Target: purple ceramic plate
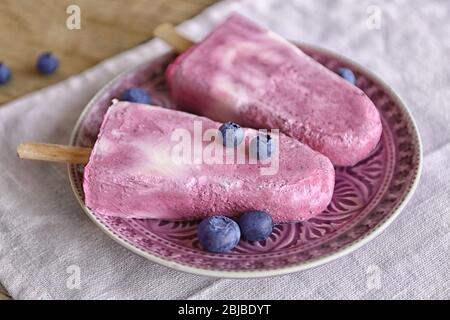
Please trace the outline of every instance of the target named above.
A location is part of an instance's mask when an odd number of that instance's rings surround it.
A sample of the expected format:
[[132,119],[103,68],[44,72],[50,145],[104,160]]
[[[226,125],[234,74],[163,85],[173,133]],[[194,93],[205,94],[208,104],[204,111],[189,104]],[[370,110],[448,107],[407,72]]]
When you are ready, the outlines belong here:
[[[225,254],[211,254],[201,250],[196,235],[197,221],[175,222],[146,219],[124,219],[99,215],[85,207],[82,187],[83,165],[69,165],[69,176],[75,194],[85,212],[101,229],[122,245],[136,253],[156,262],[175,269],[208,276],[229,277],[262,277],[298,271],[317,266],[343,256],[362,246],[384,230],[395,218],[407,203],[416,188],[421,171],[422,157],[420,138],[414,121],[401,99],[382,81],[360,66],[333,53],[309,46],[300,45],[301,49],[333,71],[342,66],[351,68],[357,76],[357,84],[372,100],[381,113],[383,125],[383,133],[380,144],[369,157],[353,167],[336,167],[336,183],[333,199],[327,210],[309,221],[275,226],[273,234],[267,240],[259,242],[241,241],[233,251]],[[125,88],[132,86],[144,87],[150,91],[155,103],[173,109],[173,104],[167,93],[164,72],[173,55],[166,55],[142,65],[117,77],[97,94],[86,107],[74,129],[70,144],[81,146],[93,146],[104,115],[113,98],[117,98]]]

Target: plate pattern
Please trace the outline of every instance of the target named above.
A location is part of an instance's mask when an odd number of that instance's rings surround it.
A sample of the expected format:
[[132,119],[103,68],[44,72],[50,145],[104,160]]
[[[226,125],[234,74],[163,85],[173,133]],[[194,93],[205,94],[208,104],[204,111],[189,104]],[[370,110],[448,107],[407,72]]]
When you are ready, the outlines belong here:
[[[84,207],[85,211],[108,231],[114,238],[122,240],[142,254],[197,269],[199,273],[204,270],[248,273],[250,277],[252,271],[275,270],[296,266],[300,269],[303,264],[327,257],[357,243],[380,228],[397,210],[404,202],[418,177],[421,159],[420,141],[417,132],[408,112],[395,94],[373,76],[360,67],[332,53],[306,46],[299,46],[307,53],[331,70],[343,66],[351,68],[357,76],[357,84],[372,100],[380,112],[383,124],[383,135],[379,144],[369,157],[352,167],[337,167],[334,196],[326,211],[309,221],[276,225],[273,233],[266,241],[254,242],[242,241],[232,252],[224,254],[211,254],[201,250],[196,235],[197,221],[180,221],[174,222],[146,219],[124,219],[99,215]],[[176,108],[168,95],[163,72],[174,56],[166,55],[158,59],[147,63],[118,77],[97,94],[82,114],[74,132],[71,144],[91,147],[94,143],[103,117],[112,99],[118,97],[125,88],[132,86],[146,87],[154,98],[156,104],[170,108]],[[84,168],[80,165],[69,165],[69,174],[77,197],[82,201],[83,197],[82,182]]]

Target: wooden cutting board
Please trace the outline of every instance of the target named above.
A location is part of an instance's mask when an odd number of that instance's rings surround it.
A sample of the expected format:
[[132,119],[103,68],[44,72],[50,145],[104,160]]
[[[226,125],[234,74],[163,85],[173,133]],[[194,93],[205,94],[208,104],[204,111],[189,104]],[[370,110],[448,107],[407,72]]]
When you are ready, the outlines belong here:
[[[5,103],[28,93],[57,82],[91,67],[105,59],[145,41],[151,38],[153,29],[162,22],[177,24],[197,14],[217,0],[61,0],[41,0],[37,1],[23,0],[0,0],[0,60],[7,64],[13,71],[13,79],[5,86],[0,86],[0,106]],[[35,70],[36,56],[45,51],[53,51],[60,59],[60,68],[56,74],[46,77],[39,75]],[[70,5],[77,5],[80,9],[81,22],[80,29],[68,30],[66,22],[70,15],[65,12]],[[8,297],[5,291],[0,284],[0,300]]]
[[[7,86],[0,86],[0,105],[12,100],[29,92],[42,88],[66,78],[71,75],[79,73],[105,59],[151,38],[154,27],[163,22],[168,22],[176,24],[195,15],[208,6],[216,0],[57,0],[41,0],[37,1],[23,0],[1,0],[0,5],[0,60],[8,64],[13,71],[13,79]],[[35,72],[36,57],[41,53],[46,51],[52,51],[61,59],[61,65],[58,73],[48,77],[41,76]],[[67,7],[71,5],[79,6],[81,13],[81,29],[68,30],[66,23],[70,15],[66,13]]]

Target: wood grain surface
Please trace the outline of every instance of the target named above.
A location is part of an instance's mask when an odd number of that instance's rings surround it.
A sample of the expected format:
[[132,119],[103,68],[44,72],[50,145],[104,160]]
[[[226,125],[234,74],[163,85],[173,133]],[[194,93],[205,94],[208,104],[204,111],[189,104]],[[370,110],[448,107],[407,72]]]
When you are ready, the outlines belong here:
[[[214,2],[213,0],[55,0],[0,0],[0,60],[7,64],[13,71],[13,79],[7,86],[0,86],[0,105],[34,90],[45,87],[86,69],[111,56],[151,38],[153,29],[162,22],[168,22],[176,24],[196,14]],[[35,70],[35,64],[37,56],[44,51],[50,51],[56,54],[60,59],[61,63],[59,71],[55,74],[47,77],[39,75]],[[74,4],[79,5],[81,12],[81,30],[69,30],[66,26],[66,21],[69,16],[66,12],[67,7]]]
[[[0,0],[0,60],[8,65],[13,70],[13,78],[6,86],[0,86],[0,105],[19,97],[25,94],[55,83],[95,65],[105,59],[151,38],[153,29],[159,24],[165,22],[177,24],[197,14],[217,0],[54,0]],[[60,58],[60,68],[56,74],[45,77],[38,74],[35,70],[35,64],[37,56],[44,51],[51,51]],[[79,5],[81,12],[81,30],[69,30],[66,26],[66,21],[69,16],[66,12],[68,5]],[[0,300],[8,297],[0,284]]]

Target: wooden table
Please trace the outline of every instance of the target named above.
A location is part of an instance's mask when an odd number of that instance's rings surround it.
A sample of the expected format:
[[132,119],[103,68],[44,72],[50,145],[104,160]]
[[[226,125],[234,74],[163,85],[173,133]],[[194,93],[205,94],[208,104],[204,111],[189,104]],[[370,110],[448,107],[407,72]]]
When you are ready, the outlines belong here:
[[[162,22],[170,22],[176,24],[197,14],[217,0],[57,0],[41,0],[37,1],[23,0],[0,0],[0,60],[7,64],[13,71],[13,79],[5,86],[0,86],[0,105],[26,94],[64,79],[71,75],[79,73],[105,59],[151,38],[153,29]],[[47,51],[51,51],[59,57],[61,62],[60,68],[56,74],[46,77],[39,75],[35,70],[36,57],[41,53]],[[69,5],[78,5],[81,11],[81,29],[69,30],[65,24],[69,15],[65,12]],[[0,299],[8,297],[0,285]]]

